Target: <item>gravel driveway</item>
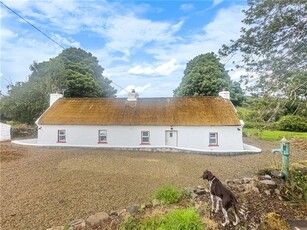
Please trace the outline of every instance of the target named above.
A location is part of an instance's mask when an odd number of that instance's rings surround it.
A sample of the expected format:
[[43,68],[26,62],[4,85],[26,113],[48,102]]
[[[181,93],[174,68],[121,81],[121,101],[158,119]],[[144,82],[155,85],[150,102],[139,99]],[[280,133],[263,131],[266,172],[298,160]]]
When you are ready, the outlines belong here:
[[[3,154],[5,149],[10,149],[15,154],[11,161],[1,161],[1,198],[0,202],[1,216],[1,229],[45,229],[52,226],[63,225],[76,218],[85,218],[91,214],[101,211],[110,211],[120,209],[136,203],[141,203],[162,185],[171,184],[182,187],[204,185],[199,178],[204,169],[210,169],[222,180],[248,176],[252,176],[259,169],[270,166],[281,166],[281,154],[272,154],[271,149],[279,147],[279,143],[275,143],[246,138],[244,143],[251,144],[264,150],[261,154],[236,156],[232,157],[222,157],[177,153],[163,153],[118,151],[95,149],[85,149],[71,148],[67,149],[53,148],[41,148],[12,145],[8,143],[1,143],[1,150]],[[306,159],[306,154],[302,151],[291,150],[290,162]]]

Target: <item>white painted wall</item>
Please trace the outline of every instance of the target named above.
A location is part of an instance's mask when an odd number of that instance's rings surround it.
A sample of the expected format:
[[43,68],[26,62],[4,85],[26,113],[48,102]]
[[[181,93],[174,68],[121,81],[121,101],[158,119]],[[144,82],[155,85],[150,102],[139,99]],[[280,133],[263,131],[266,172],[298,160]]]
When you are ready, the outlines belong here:
[[11,126],[3,123],[0,123],[0,141],[9,140],[11,139],[11,133],[10,135]]
[[[158,147],[165,146],[165,131],[170,130],[170,126],[88,126],[66,125],[41,125],[38,129],[38,144],[48,144],[53,145],[58,144],[59,146],[72,145],[78,146],[79,145],[88,145],[98,147],[142,147],[141,142],[141,131],[150,131],[150,146],[153,147],[157,146]],[[227,126],[223,127],[217,126],[200,127],[186,126],[174,126],[173,129],[178,131],[178,148],[185,148],[195,150],[243,150],[242,131],[241,126]],[[209,132],[217,132],[219,145],[213,147],[209,146]],[[102,144],[98,143],[98,130],[107,130],[107,144]],[[66,130],[66,143],[57,143],[58,130],[62,130]]]

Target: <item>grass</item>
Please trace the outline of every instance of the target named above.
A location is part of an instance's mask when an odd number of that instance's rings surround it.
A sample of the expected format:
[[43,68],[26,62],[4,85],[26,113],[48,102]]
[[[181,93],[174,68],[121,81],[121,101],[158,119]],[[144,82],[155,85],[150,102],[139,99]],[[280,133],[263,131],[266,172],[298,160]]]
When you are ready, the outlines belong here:
[[307,132],[294,132],[284,131],[266,130],[262,130],[262,131],[255,129],[244,128],[243,130],[248,137],[257,137],[264,140],[271,141],[279,141],[284,137],[287,139],[296,138],[300,138],[307,139]]
[[153,216],[142,219],[138,219],[131,217],[123,223],[120,229],[123,230],[203,230],[204,228],[201,219],[195,208],[186,208],[184,209],[177,209],[167,214],[163,215]]
[[167,185],[163,187],[156,191],[152,197],[152,200],[156,199],[160,201],[161,201],[162,204],[171,204],[179,202],[182,197],[182,191],[175,187],[170,185]]

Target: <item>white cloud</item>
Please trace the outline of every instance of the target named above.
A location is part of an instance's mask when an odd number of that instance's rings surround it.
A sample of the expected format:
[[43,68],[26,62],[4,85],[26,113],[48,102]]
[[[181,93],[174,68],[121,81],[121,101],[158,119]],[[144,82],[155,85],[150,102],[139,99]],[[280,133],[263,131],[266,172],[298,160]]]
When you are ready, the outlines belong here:
[[223,2],[225,0],[213,0],[213,6],[215,6]]
[[188,4],[182,4],[180,7],[181,10],[186,12],[191,10],[194,9],[194,5],[190,3]]
[[129,91],[130,93],[133,88],[136,92],[137,93],[141,96],[142,92],[143,92],[147,89],[151,87],[151,83],[149,83],[143,86],[127,85],[129,86],[125,87],[125,90],[122,90],[118,93],[117,94],[118,97],[126,97],[128,94]]
[[52,39],[59,43],[59,44],[66,45],[68,47],[74,47],[78,48],[80,47],[80,43],[74,40],[74,39],[62,37],[61,35],[57,34],[52,34]]
[[143,66],[138,65],[128,70],[128,73],[132,74],[143,75],[141,74],[148,75],[163,75],[165,76],[170,74],[175,71],[178,67],[176,60],[177,59],[172,59],[167,62],[156,67],[155,68],[151,66],[141,67]]
[[118,16],[108,20],[108,21],[104,27],[97,28],[96,31],[109,40],[106,44],[106,48],[110,51],[118,51],[122,52],[126,56],[130,56],[132,51],[138,49],[151,42],[163,42],[167,43],[174,40],[173,34],[179,30],[183,23],[181,20],[178,24],[173,24],[165,22],[156,22],[146,19],[141,19],[136,17],[132,15],[126,16]]

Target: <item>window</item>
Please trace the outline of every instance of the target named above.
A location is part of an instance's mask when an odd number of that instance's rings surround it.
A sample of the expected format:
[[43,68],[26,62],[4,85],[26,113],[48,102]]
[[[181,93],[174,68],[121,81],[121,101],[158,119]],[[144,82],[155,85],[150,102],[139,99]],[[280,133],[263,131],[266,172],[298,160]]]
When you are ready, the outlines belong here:
[[209,133],[209,146],[218,146],[218,133],[214,132],[216,133]]
[[98,135],[98,142],[101,143],[107,143],[107,130],[99,130]]
[[141,133],[142,139],[141,144],[149,144],[150,142],[150,132],[148,131],[142,131]]
[[58,130],[58,142],[61,143],[65,143],[66,141],[66,130]]

